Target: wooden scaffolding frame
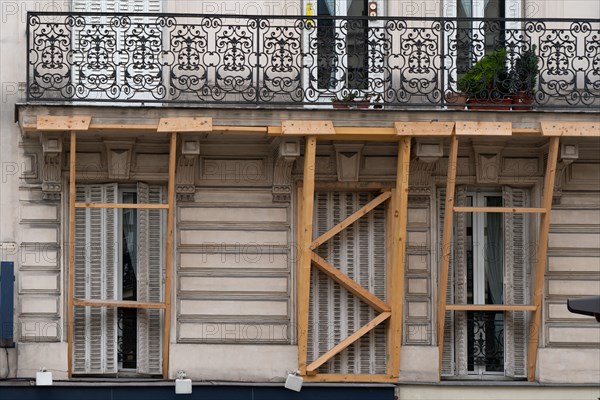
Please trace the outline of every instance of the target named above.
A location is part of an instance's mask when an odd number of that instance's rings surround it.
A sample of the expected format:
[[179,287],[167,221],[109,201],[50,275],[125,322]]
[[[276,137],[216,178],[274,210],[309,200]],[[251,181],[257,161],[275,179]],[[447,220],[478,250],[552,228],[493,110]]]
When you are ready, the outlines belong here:
[[[556,169],[560,136],[587,137],[600,137],[597,123],[575,122],[542,122],[539,128],[513,128],[510,122],[397,122],[393,128],[373,126],[355,127],[335,127],[332,121],[285,121],[279,126],[235,126],[213,125],[211,118],[189,117],[160,119],[158,124],[119,124],[94,123],[90,116],[38,116],[37,123],[23,126],[24,131],[70,131],[69,190],[69,234],[68,345],[69,376],[72,377],[73,349],[73,307],[117,307],[164,309],[163,354],[163,376],[168,379],[171,309],[171,277],[172,273],[176,151],[178,132],[217,132],[223,134],[248,134],[305,137],[304,176],[297,198],[299,258],[297,266],[298,357],[299,371],[306,381],[371,382],[396,382],[400,373],[400,362],[406,250],[409,164],[411,137],[450,137],[450,149],[438,296],[437,323],[440,369],[443,350],[444,316],[447,311],[493,310],[498,311],[532,311],[528,353],[528,379],[534,381],[541,319],[552,194]],[[138,208],[167,210],[165,300],[161,303],[148,303],[129,301],[106,301],[74,298],[74,221],[76,208]],[[541,215],[533,291],[533,305],[488,305],[446,304],[446,297],[452,228],[452,217],[455,212],[480,212],[533,213]],[[116,129],[133,133],[151,131],[170,134],[168,189],[168,204],[114,204],[76,203],[76,132],[92,130],[100,131]],[[549,154],[544,182],[542,207],[516,208],[454,207],[454,195],[459,136],[510,136],[508,135],[549,137]],[[397,177],[395,185],[383,190],[379,196],[324,234],[312,241],[312,223],[314,207],[316,146],[318,140],[398,141]],[[388,237],[390,252],[388,270],[388,290],[390,295],[387,303],[373,295],[314,252],[316,248],[385,201],[391,202],[387,214],[391,222]],[[308,321],[308,305],[310,290],[310,275],[312,266],[318,268],[369,305],[380,314],[312,362],[307,361]],[[317,370],[321,365],[377,326],[388,320],[388,362],[385,374],[319,374]],[[365,185],[366,189],[381,188],[376,185]]]

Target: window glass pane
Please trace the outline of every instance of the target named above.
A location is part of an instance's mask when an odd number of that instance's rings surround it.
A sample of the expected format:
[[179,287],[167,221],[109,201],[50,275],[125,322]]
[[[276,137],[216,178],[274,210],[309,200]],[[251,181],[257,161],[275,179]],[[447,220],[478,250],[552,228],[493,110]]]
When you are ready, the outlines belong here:
[[[348,71],[347,84],[350,89],[365,90],[368,86],[368,56],[368,26],[367,21],[355,21],[348,21],[347,47],[348,67]],[[367,15],[367,0],[349,0],[348,7],[348,16],[363,16]]]
[[[484,255],[485,275],[485,304],[502,304],[503,302],[503,240],[502,213],[485,213],[484,241],[485,251]],[[486,197],[486,207],[502,207],[502,197]]]

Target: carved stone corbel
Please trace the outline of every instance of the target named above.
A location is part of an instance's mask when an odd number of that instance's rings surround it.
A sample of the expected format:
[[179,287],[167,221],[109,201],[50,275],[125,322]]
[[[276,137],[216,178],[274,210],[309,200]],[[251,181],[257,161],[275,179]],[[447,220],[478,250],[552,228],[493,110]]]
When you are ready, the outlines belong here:
[[300,141],[296,138],[285,138],[287,139],[282,139],[277,148],[275,156],[275,162],[273,174],[272,196],[273,202],[291,202],[292,184],[292,172],[294,163],[300,156]]
[[336,156],[337,177],[339,182],[358,182],[360,174],[360,167],[363,145],[364,144],[334,144]]
[[568,143],[561,143],[559,158],[560,161],[557,164],[557,168],[554,182],[552,204],[561,204],[562,192],[565,179],[565,172],[572,163],[579,158],[579,150],[577,144],[572,144]]
[[196,190],[195,182],[196,174],[197,162],[200,152],[200,140],[192,138],[182,138],[181,154],[177,162],[176,181],[176,195],[177,201],[193,201]]
[[500,175],[503,145],[478,145],[474,144],[473,148],[475,156],[476,180],[478,184],[487,183],[498,183]]
[[123,140],[119,141],[104,141],[107,151],[108,178],[112,180],[128,180],[130,175],[132,153],[135,142],[132,140]]
[[43,134],[41,138],[42,143],[43,157],[42,187],[43,199],[48,200],[60,200],[62,189],[61,175],[62,155],[62,136]]
[[414,157],[411,161],[409,176],[409,196],[408,201],[412,204],[429,204],[431,195],[431,176],[436,166],[436,164],[443,155],[443,140],[430,138],[415,138]]

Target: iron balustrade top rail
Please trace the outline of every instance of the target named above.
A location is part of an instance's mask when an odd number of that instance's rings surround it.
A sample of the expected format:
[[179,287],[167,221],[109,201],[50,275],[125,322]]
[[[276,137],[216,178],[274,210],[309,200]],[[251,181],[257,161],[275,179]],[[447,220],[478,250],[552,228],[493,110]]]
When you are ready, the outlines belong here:
[[489,107],[496,110],[561,109],[591,110],[600,108],[600,20],[432,18],[214,15],[166,14],[55,13],[29,12],[27,31],[27,102],[187,103],[196,105],[307,106],[326,108],[397,108],[445,109]]

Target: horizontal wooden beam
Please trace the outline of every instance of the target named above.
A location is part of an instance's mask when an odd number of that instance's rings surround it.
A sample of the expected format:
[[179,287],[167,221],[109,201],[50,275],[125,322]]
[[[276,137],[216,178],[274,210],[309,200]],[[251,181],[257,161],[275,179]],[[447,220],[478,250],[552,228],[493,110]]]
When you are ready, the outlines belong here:
[[388,374],[319,374],[311,376],[303,376],[303,380],[306,382],[345,382],[368,383],[393,383],[398,381],[398,379]]
[[284,136],[290,135],[296,136],[319,135],[327,134],[331,135],[336,133],[333,122],[331,121],[302,120],[301,120],[286,120],[282,122],[281,131]]
[[112,209],[168,209],[170,205],[166,204],[134,204],[112,203],[75,203],[75,208],[89,208]]
[[91,116],[51,116],[48,115],[44,116],[38,116],[37,119],[36,129],[47,131],[83,131],[88,130],[91,122]]
[[378,312],[387,312],[391,311],[390,306],[364,288],[327,261],[316,254],[316,253],[312,252],[312,263],[324,273],[330,277],[351,293],[355,295]]
[[462,136],[462,135],[485,136],[512,136],[512,122],[495,122],[473,121],[462,121],[456,123],[455,127],[456,131],[456,135]]
[[119,300],[103,300],[81,299],[76,298],[72,300],[75,306],[86,307],[110,307],[125,308],[148,309],[165,309],[166,305],[163,303],[158,303],[142,302]]
[[454,122],[441,122],[434,121],[430,122],[396,122],[395,125],[396,132],[398,136],[449,136],[452,134],[455,124]]
[[157,132],[169,133],[190,132],[211,132],[213,129],[212,122],[212,118],[208,117],[179,117],[177,118],[161,118],[158,123]]
[[589,137],[600,137],[600,122],[541,122],[542,134],[545,136],[560,136]]
[[483,305],[481,304],[446,304],[446,310],[453,311],[534,311],[538,308],[534,305],[510,305],[488,304]]
[[346,218],[335,226],[313,241],[310,246],[312,251],[328,240],[333,237],[365,215],[385,201],[391,197],[391,192],[386,191]]
[[307,366],[307,372],[316,371],[319,367],[339,353],[383,322],[391,316],[391,312],[385,312],[380,314],[346,338],[344,339],[313,362]]
[[456,206],[453,208],[454,212],[477,212],[500,213],[537,213],[542,214],[547,211],[543,208],[536,208],[502,207],[469,207],[465,206],[461,207]]

